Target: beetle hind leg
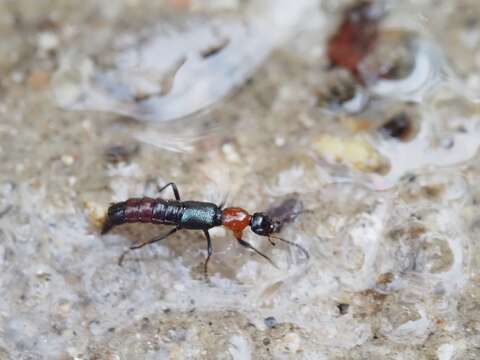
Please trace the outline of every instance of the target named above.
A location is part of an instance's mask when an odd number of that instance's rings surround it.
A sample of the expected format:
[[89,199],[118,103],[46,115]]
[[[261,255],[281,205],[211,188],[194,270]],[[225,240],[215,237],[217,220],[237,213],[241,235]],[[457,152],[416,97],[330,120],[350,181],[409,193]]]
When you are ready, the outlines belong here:
[[142,243],[132,245],[132,246],[123,252],[119,258],[118,263],[119,266],[122,266],[123,261],[126,254],[131,251],[139,249],[145,246],[165,239],[180,229],[177,228],[173,228],[167,233],[161,236],[157,237],[155,237],[147,241],[141,242]]

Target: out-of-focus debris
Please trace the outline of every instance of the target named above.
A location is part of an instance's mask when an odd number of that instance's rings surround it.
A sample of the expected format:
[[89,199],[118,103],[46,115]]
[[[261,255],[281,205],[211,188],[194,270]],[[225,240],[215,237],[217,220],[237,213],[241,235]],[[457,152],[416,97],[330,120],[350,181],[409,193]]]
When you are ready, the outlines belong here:
[[278,323],[274,316],[270,316],[264,319],[264,321],[265,325],[270,329],[276,327],[276,326]]
[[337,30],[328,42],[328,56],[332,65],[341,67],[349,71],[360,85],[368,86],[370,91],[377,95],[384,96],[394,96],[401,99],[419,102],[423,99],[424,95],[442,81],[454,76],[445,64],[445,56],[428,41],[411,32],[404,29],[379,29],[380,22],[386,15],[383,3],[374,1],[360,1],[345,10],[343,20]]
[[261,6],[255,3],[246,9],[246,16],[226,17],[191,18],[180,28],[177,24],[169,26],[164,23],[143,33],[125,36],[128,40],[116,39],[112,65],[102,69],[89,59],[78,59],[74,56],[65,56],[61,60],[60,69],[55,76],[54,95],[59,106],[71,110],[88,110],[113,112],[140,120],[159,122],[181,118],[206,108],[226,96],[236,87],[244,83],[275,47],[291,35],[297,32],[303,21],[316,6],[316,1],[304,0],[293,2],[284,0],[263,2]]
[[160,81],[160,89],[157,94],[156,92],[150,93],[139,93],[134,95],[134,102],[141,102],[146,100],[153,96],[164,96],[170,93],[174,83],[175,77],[180,68],[182,67],[186,60],[186,58],[182,56],[177,62],[173,64],[171,68],[164,73],[163,77]]
[[178,129],[175,127],[167,127],[163,124],[158,126],[151,126],[147,129],[133,132],[133,137],[140,142],[155,146],[160,149],[168,151],[181,153],[182,152],[189,152],[193,150],[196,142],[215,133],[215,129],[210,130],[207,132],[199,130],[194,126],[190,126],[187,128]]
[[233,360],[247,360],[252,359],[252,351],[250,342],[243,336],[235,335],[230,338],[229,345],[229,352]]
[[70,166],[74,164],[75,160],[75,158],[71,155],[67,154],[63,154],[60,159],[61,159],[62,163],[66,166]]
[[326,105],[333,108],[338,108],[344,103],[350,101],[355,95],[356,89],[356,85],[355,81],[349,73],[344,70],[338,69],[340,70],[332,72],[326,83],[322,84],[320,88],[317,91],[318,106],[324,106]]
[[0,218],[4,216],[10,212],[13,208],[14,204],[13,203],[13,195],[15,190],[17,186],[14,182],[10,181],[5,181],[0,183]]
[[1,218],[10,212],[10,210],[14,207],[10,204],[9,204],[4,207],[5,208],[0,209],[0,218]]
[[242,0],[211,0],[207,1],[203,0],[190,0],[192,10],[199,11],[226,11],[237,10],[241,4]]
[[312,145],[315,152],[331,163],[337,163],[345,165],[363,172],[368,172],[385,173],[389,167],[387,160],[382,157],[367,141],[361,138],[341,138],[333,135],[323,134],[316,138]]
[[347,314],[350,306],[348,303],[339,303],[337,304],[337,308],[338,310],[340,315],[344,315]]
[[[408,44],[398,45],[395,49],[398,55],[397,60],[391,59],[385,60],[386,56],[378,55],[379,59],[372,61],[385,68],[383,74],[381,70],[376,70],[376,75],[370,72],[370,78],[378,81],[370,82],[369,91],[378,96],[387,97],[393,97],[399,100],[411,101],[419,103],[423,101],[428,94],[435,90],[441,89],[441,84],[446,85],[459,94],[463,94],[463,90],[460,85],[456,80],[456,77],[448,65],[444,54],[432,43],[424,39],[417,38],[409,36],[408,39]],[[403,46],[409,48],[408,52],[411,59],[405,59]],[[407,76],[399,77],[411,69]]]
[[176,9],[181,10],[185,10],[190,8],[191,6],[191,0],[167,0],[167,4],[171,6]]
[[373,127],[374,125],[372,121],[372,119],[368,118],[358,117],[360,116],[353,117],[349,116],[345,116],[340,119],[341,122],[344,127],[350,131],[354,132],[354,133],[367,131]]
[[43,31],[45,32],[41,32],[38,36],[38,46],[41,51],[46,52],[52,51],[56,49],[59,45],[60,42],[58,36],[53,32],[47,31]]
[[222,145],[222,151],[226,160],[229,162],[234,163],[241,163],[241,158],[238,152],[237,148],[234,143],[228,142]]
[[411,73],[415,64],[415,52],[414,41],[416,37],[415,34],[403,29],[384,29],[379,33],[379,37],[375,47],[365,58],[360,65],[359,68],[365,83],[372,84],[381,79],[393,80],[405,78]]
[[134,156],[139,153],[140,148],[139,144],[131,144],[127,145],[114,145],[108,146],[105,150],[104,156],[106,161],[110,163],[127,162]]
[[393,115],[379,128],[380,132],[390,137],[398,139],[402,141],[408,141],[412,136],[415,130],[414,121],[408,113],[403,111]]
[[34,70],[30,75],[28,78],[28,82],[32,89],[36,90],[40,90],[46,88],[50,81],[50,75],[47,71],[39,70]]
[[85,201],[84,204],[86,210],[90,221],[89,221],[92,226],[97,230],[100,231],[104,222],[106,214],[106,207],[90,201]]
[[380,20],[383,18],[384,12],[381,6],[377,3],[370,1],[361,1],[346,9],[344,13],[342,22],[333,36],[329,39],[328,46],[328,57],[333,65],[343,67],[350,71],[359,82],[363,83],[364,81],[359,68],[363,60],[375,46],[378,38],[378,28]]
[[221,39],[219,43],[208,47],[201,51],[200,53],[203,58],[207,58],[211,56],[213,56],[217,54],[221,51],[229,44],[229,39],[227,38],[223,38],[225,39]]
[[301,345],[301,339],[299,335],[297,333],[293,332],[288,332],[284,337],[282,342],[285,350],[287,352],[293,354],[297,353],[300,349]]

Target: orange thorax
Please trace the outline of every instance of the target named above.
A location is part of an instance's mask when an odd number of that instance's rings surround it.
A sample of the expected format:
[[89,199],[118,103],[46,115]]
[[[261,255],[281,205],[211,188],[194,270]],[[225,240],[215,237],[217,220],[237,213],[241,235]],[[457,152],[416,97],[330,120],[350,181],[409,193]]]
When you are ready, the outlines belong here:
[[233,231],[234,234],[237,239],[241,239],[243,230],[250,224],[251,216],[247,211],[241,208],[227,208],[223,210],[223,225],[229,229]]

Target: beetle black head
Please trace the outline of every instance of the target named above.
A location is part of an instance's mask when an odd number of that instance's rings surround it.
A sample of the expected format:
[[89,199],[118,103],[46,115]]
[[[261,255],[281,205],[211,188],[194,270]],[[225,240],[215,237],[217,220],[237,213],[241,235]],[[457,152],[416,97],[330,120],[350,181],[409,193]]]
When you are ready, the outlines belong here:
[[258,235],[263,236],[267,236],[271,235],[274,231],[275,227],[275,223],[274,222],[270,217],[263,213],[254,213],[251,219],[250,226],[252,231]]

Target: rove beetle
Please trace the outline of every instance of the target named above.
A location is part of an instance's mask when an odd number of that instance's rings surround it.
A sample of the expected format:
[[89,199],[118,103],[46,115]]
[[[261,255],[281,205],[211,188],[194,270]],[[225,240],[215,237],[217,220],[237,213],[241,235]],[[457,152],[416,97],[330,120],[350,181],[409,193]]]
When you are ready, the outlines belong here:
[[101,233],[105,234],[114,227],[126,223],[149,223],[175,226],[170,231],[161,236],[133,245],[122,254],[119,259],[119,265],[121,265],[125,256],[128,252],[162,240],[182,229],[197,230],[202,230],[207,240],[207,257],[203,267],[206,276],[208,263],[212,253],[212,246],[208,229],[222,225],[232,231],[239,244],[254,251],[275,266],[271,259],[242,238],[243,230],[250,225],[251,230],[258,235],[267,237],[271,244],[276,245],[272,239],[276,239],[298,248],[308,260],[309,254],[302,246],[282,238],[273,235],[280,226],[274,219],[262,212],[257,212],[252,215],[242,208],[236,207],[230,207],[222,209],[222,205],[218,206],[214,203],[195,201],[181,201],[178,189],[175,183],[171,182],[157,190],[161,192],[171,186],[176,200],[167,200],[160,198],[132,198],[125,201],[112,204],[108,210]]

